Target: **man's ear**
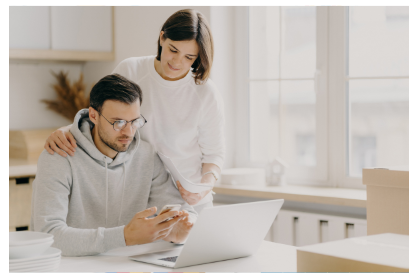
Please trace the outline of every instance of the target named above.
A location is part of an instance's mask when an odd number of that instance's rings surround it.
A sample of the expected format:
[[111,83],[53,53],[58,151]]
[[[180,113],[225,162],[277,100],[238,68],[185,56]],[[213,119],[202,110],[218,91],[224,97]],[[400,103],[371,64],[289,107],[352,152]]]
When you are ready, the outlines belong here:
[[99,120],[99,114],[94,108],[90,107],[89,108],[89,117],[90,121],[96,125],[98,120]]

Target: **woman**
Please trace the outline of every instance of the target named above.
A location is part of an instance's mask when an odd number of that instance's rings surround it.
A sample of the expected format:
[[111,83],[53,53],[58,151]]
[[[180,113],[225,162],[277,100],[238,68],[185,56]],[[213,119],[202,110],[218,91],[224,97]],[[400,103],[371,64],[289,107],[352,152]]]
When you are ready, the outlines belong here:
[[[143,91],[144,99],[141,109],[142,113],[149,123],[139,130],[142,139],[152,144],[156,150],[170,157],[182,175],[191,181],[197,183],[205,183],[214,185],[220,174],[224,159],[225,150],[223,129],[224,123],[223,101],[213,82],[209,78],[213,57],[213,38],[207,21],[201,13],[190,9],[175,12],[164,24],[159,35],[157,56],[153,56],[128,58],[120,63],[113,72],[121,75],[137,83]],[[44,147],[52,155],[54,151],[65,157],[63,150],[70,155],[74,154],[76,146],[75,140],[69,131],[70,127],[63,127],[50,135]],[[211,190],[195,193],[187,192],[177,180],[177,185],[183,199],[195,208],[198,213],[205,207],[213,206]]]

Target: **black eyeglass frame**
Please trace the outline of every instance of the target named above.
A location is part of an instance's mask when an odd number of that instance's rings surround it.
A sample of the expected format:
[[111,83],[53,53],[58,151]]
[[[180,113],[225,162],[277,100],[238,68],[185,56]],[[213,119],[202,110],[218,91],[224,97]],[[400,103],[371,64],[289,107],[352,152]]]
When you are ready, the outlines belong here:
[[[117,120],[113,123],[112,123],[98,111],[99,114],[106,119],[106,121],[112,125],[114,130],[116,131],[120,131],[124,129],[128,124],[129,123],[131,123],[131,126],[133,122],[139,119],[141,118],[138,118],[131,121],[121,120]],[[125,126],[121,129],[119,130],[115,129],[115,128],[114,124],[118,121],[123,121],[125,122]],[[146,118],[142,115],[140,113],[140,115],[144,120],[144,124],[138,128],[142,128],[147,122]]]

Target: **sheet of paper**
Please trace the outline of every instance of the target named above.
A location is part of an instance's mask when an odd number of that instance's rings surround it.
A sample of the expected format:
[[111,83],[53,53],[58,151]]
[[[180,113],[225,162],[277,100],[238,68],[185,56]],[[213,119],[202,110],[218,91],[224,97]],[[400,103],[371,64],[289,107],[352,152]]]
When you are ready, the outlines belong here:
[[213,186],[211,185],[198,183],[194,183],[190,181],[183,177],[174,164],[170,157],[167,156],[160,152],[157,152],[162,161],[168,169],[173,178],[175,182],[179,181],[184,188],[188,191],[194,193],[198,193],[212,188]]

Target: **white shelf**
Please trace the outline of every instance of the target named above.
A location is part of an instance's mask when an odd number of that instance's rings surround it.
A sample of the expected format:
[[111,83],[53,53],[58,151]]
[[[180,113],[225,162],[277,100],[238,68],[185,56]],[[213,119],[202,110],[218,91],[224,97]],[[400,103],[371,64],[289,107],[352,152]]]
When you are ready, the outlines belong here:
[[89,51],[57,50],[50,50],[52,49],[45,50],[9,49],[9,59],[26,60],[45,60],[68,61],[110,61],[114,60],[114,52],[105,52]]
[[294,201],[315,203],[322,204],[336,205],[366,208],[366,190],[362,189],[333,188],[331,187],[318,187],[306,186],[290,185],[281,187],[261,186],[250,186],[216,185],[213,190],[218,194],[231,195],[235,196],[250,197],[272,199],[282,199]]

